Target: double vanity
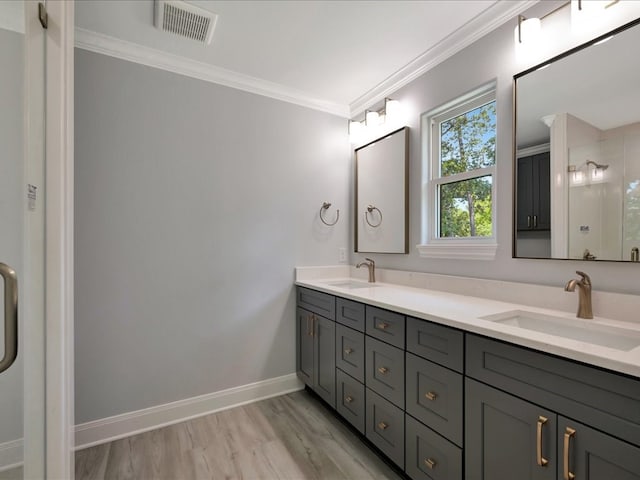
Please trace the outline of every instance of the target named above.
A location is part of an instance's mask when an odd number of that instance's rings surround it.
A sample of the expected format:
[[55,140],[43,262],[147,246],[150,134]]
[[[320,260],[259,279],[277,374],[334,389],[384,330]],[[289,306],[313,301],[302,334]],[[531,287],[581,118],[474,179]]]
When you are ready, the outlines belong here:
[[583,320],[570,313],[428,289],[385,283],[372,283],[351,278],[323,278],[299,275],[297,279],[297,374],[304,383],[412,479],[571,479],[614,480],[640,479],[640,324],[603,319]]

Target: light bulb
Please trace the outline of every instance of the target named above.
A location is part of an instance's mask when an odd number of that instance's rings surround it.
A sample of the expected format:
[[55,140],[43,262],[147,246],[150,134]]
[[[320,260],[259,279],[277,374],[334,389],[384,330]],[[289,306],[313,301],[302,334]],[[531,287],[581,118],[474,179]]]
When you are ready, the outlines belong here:
[[376,111],[367,111],[366,113],[366,117],[365,121],[367,127],[374,127],[379,125],[380,120],[380,116],[378,112]]

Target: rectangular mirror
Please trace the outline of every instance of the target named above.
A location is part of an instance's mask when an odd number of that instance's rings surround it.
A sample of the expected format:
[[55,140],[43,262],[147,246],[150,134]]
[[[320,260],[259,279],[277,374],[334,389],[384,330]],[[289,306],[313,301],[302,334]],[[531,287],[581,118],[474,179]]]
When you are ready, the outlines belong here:
[[640,66],[634,50],[640,43],[639,19],[526,71],[514,76],[515,111],[514,208],[514,257],[626,261],[637,261],[640,244]]
[[409,157],[408,146],[408,127],[404,127],[355,150],[356,170],[355,233],[355,252],[370,253],[408,253],[408,161]]

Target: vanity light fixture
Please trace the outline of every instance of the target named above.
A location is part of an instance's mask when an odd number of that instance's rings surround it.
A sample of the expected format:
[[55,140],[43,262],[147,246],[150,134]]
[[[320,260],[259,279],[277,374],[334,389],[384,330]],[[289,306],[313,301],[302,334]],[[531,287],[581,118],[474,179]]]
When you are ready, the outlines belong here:
[[518,22],[514,32],[515,42],[518,44],[527,44],[536,41],[539,37],[541,29],[541,22],[540,18],[527,18],[522,15],[518,15]]
[[381,122],[380,123],[381,118],[381,114],[377,111],[373,111],[367,110],[365,116],[365,123],[366,127],[373,127],[378,126]]
[[533,17],[531,18],[527,18],[521,15],[518,15],[517,20],[517,24],[514,31],[514,40],[516,53],[516,57],[519,59],[525,60],[533,55],[538,48],[541,35],[541,19]]
[[349,120],[349,130],[350,138],[352,143],[358,143],[358,140],[364,136],[368,137],[371,132],[376,132],[378,128],[384,125],[389,125],[392,127],[402,122],[402,109],[399,101],[389,98],[385,98],[385,102],[384,107],[378,110],[366,110],[364,121]]

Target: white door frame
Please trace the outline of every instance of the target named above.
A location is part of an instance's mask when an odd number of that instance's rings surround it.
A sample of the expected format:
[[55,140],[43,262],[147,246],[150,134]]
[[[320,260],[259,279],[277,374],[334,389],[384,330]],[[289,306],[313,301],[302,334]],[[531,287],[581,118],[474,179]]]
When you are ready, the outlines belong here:
[[65,0],[50,0],[45,3],[48,15],[48,26],[46,36],[46,175],[45,184],[46,206],[45,314],[46,322],[46,475],[48,479],[74,479],[73,436],[74,417],[73,352],[73,291],[73,198],[74,64],[74,2]]

